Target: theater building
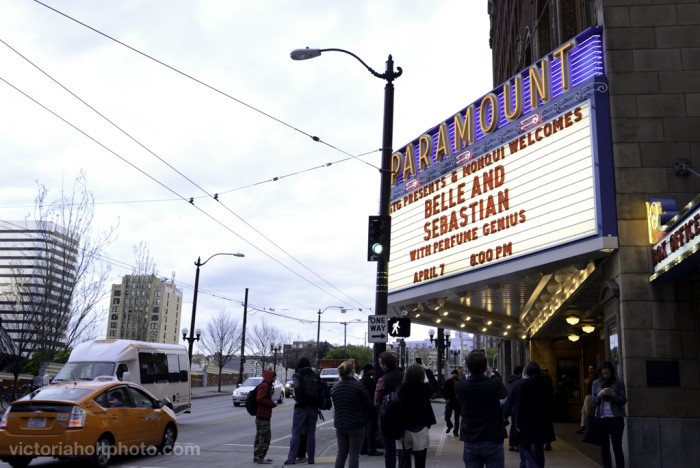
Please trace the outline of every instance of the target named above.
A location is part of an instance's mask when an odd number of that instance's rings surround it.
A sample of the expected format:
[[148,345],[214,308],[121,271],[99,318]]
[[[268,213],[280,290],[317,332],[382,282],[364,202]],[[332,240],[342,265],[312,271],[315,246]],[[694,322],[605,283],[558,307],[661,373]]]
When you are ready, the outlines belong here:
[[699,344],[700,300],[700,142],[700,2],[617,0],[505,0],[489,3],[494,88],[472,103],[456,102],[455,113],[395,151],[392,157],[392,240],[389,268],[389,314],[409,316],[413,322],[446,329],[499,337],[499,367],[506,376],[514,366],[533,360],[549,370],[560,398],[558,418],[579,421],[585,368],[609,359],[626,385],[628,398],[624,445],[629,466],[700,466],[700,348]]

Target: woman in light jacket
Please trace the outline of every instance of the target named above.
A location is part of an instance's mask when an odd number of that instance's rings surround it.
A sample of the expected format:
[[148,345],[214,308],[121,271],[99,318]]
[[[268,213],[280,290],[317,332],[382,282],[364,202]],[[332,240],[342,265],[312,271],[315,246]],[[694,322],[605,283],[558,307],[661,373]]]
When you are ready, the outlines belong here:
[[602,361],[598,367],[599,378],[594,381],[592,387],[592,407],[602,434],[601,453],[603,468],[612,468],[612,463],[608,439],[611,441],[615,458],[616,468],[624,468],[624,454],[622,448],[622,437],[624,429],[624,421],[625,413],[624,406],[627,402],[625,386],[621,379],[617,377],[614,366],[608,361]]

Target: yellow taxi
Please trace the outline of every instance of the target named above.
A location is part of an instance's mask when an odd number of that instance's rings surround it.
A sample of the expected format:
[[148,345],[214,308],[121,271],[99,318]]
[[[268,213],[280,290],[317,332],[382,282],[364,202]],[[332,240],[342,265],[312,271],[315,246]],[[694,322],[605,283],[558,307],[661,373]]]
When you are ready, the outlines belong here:
[[40,388],[12,404],[5,412],[0,423],[0,459],[15,468],[25,467],[36,457],[52,457],[62,459],[78,457],[100,468],[104,468],[114,455],[146,455],[172,452],[178,433],[178,426],[175,414],[168,406],[137,384],[114,380],[106,382],[65,382]]

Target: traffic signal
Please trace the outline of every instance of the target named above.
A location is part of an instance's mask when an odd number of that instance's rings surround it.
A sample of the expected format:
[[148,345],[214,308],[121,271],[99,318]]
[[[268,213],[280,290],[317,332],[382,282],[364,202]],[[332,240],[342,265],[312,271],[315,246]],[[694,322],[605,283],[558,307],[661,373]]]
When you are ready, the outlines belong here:
[[403,337],[405,338],[410,336],[410,332],[411,324],[410,318],[404,317],[390,317],[388,320],[388,327],[389,335],[395,337]]
[[387,215],[388,216],[369,216],[368,241],[368,261],[376,261],[380,258],[388,259],[389,255],[389,242],[391,222],[391,217]]

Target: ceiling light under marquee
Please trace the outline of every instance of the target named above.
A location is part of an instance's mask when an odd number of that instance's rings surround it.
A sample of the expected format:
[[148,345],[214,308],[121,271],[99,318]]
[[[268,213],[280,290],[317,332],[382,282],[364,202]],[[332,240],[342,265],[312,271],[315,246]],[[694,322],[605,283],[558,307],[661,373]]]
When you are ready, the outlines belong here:
[[572,315],[566,317],[566,322],[571,325],[576,325],[580,321],[579,317],[577,317]]
[[592,333],[595,330],[595,326],[588,324],[589,325],[584,325],[581,327],[583,332],[587,333],[588,334]]
[[579,336],[573,333],[569,335],[568,334],[568,339],[573,342],[575,342],[579,340]]

